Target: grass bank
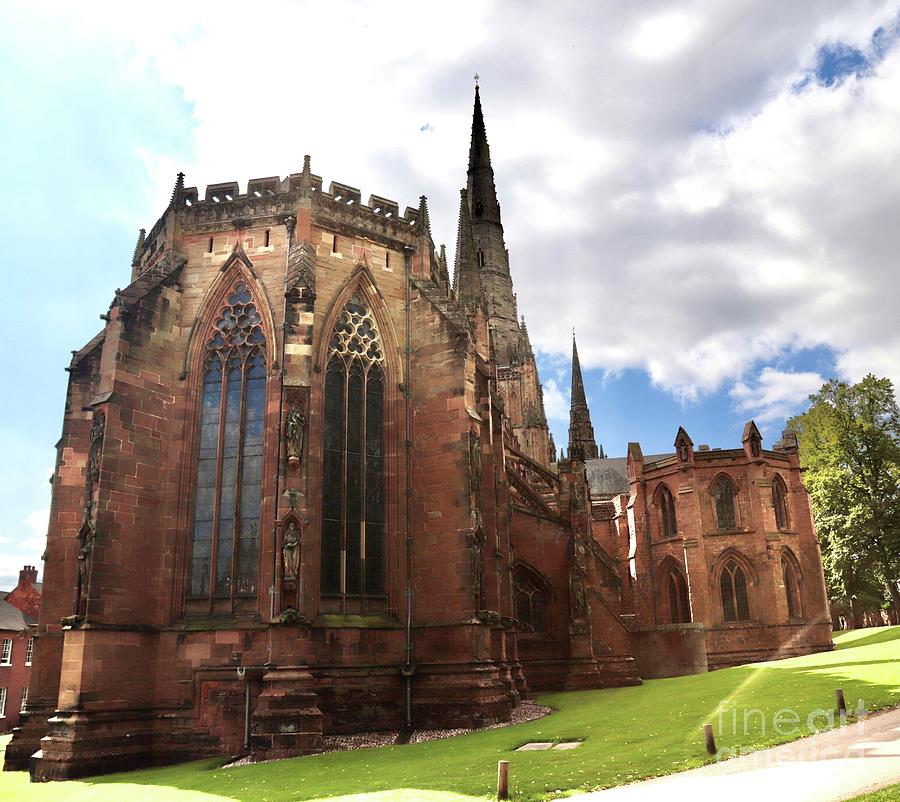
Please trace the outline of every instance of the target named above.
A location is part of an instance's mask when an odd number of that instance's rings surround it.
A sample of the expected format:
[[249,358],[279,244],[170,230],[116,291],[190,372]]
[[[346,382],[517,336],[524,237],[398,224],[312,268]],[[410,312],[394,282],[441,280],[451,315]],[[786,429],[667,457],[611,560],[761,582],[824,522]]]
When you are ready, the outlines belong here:
[[[838,636],[834,652],[733,668],[695,676],[649,681],[643,687],[546,694],[539,699],[558,711],[543,719],[512,727],[485,731],[442,741],[329,754],[230,769],[213,760],[94,778],[84,781],[29,786],[25,773],[0,774],[0,799],[39,802],[128,800],[132,802],[222,802],[226,800],[281,802],[326,799],[333,802],[469,802],[492,795],[498,759],[509,760],[514,800],[534,802],[574,791],[596,789],[695,767],[707,761],[700,730],[706,721],[713,724],[720,749],[747,750],[781,743],[828,726],[836,688],[842,688],[850,708],[860,700],[868,711],[900,704],[900,627],[862,630]],[[528,741],[584,740],[582,747],[571,751],[514,752]]]

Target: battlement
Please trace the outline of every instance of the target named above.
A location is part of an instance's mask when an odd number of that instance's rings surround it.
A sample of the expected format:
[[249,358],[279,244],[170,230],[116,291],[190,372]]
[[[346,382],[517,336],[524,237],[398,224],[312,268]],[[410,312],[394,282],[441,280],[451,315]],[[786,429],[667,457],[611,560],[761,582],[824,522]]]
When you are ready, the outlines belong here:
[[[197,221],[246,216],[246,205],[269,201],[280,207],[293,194],[299,193],[305,185],[317,201],[318,208],[327,210],[329,205],[342,219],[346,219],[348,211],[365,226],[364,220],[393,223],[398,229],[403,225],[414,227],[418,221],[419,214],[418,207],[407,206],[401,217],[399,202],[372,193],[364,204],[360,189],[333,180],[325,191],[321,177],[308,172],[308,167],[304,172],[292,174],[282,179],[278,175],[248,180],[246,192],[241,193],[238,181],[228,181],[206,185],[202,198],[198,187],[186,187],[176,199],[178,209],[190,209],[195,211]],[[207,214],[212,209],[217,210],[214,215]]]

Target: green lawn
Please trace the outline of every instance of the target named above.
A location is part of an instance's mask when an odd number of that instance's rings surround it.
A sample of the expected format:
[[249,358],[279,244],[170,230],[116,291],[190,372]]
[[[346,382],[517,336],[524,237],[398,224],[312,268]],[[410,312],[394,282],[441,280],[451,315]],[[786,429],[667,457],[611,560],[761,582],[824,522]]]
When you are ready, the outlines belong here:
[[[649,681],[643,687],[548,694],[539,699],[558,711],[539,721],[435,742],[328,754],[225,770],[216,759],[79,781],[29,786],[25,773],[0,774],[0,799],[36,802],[79,802],[83,800],[169,801],[208,800],[298,801],[316,799],[364,802],[469,802],[492,795],[498,759],[508,759],[515,800],[542,800],[570,791],[605,787],[694,767],[707,761],[700,729],[705,721],[713,724],[720,748],[737,750],[773,745],[827,726],[836,688],[843,688],[849,708],[861,700],[869,710],[900,704],[900,627],[862,630],[839,636],[836,651],[686,677]],[[512,752],[527,741],[585,740],[581,748],[568,752]],[[775,714],[786,709],[796,712],[780,714],[781,733],[774,730]]]

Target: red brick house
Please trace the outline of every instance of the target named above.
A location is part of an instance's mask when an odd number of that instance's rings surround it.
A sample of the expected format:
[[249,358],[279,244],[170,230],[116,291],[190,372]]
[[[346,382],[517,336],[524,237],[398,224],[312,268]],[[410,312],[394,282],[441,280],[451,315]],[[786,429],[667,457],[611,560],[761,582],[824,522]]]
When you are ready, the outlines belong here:
[[0,732],[7,732],[18,724],[21,711],[25,709],[31,672],[34,642],[33,635],[40,609],[41,585],[37,581],[37,569],[33,566],[26,566],[20,571],[18,583],[12,591],[0,593]]
[[[528,688],[596,688],[640,682],[641,666],[673,673],[778,653],[831,647],[809,510],[791,449],[763,452],[756,446],[705,461],[699,454],[643,462],[633,447],[625,484],[606,494],[595,465],[606,461],[595,444],[583,391],[574,392],[568,457],[556,459],[527,328],[517,309],[480,101],[477,89],[466,187],[462,193],[452,282],[444,246],[434,246],[425,196],[402,212],[397,202],[334,181],[326,188],[306,160],[299,174],[207,186],[203,196],[179,175],[168,208],[135,248],[129,286],[116,292],[102,331],[73,355],[53,489],[45,584],[27,715],[6,752],[6,768],[31,767],[35,779],[55,779],[248,749],[258,759],[320,750],[323,734],[394,728],[475,726],[506,720]],[[678,602],[684,660],[645,660],[649,640],[668,625],[654,575],[692,548]],[[674,471],[677,525],[670,524],[661,550],[643,552],[656,487]],[[797,557],[798,621],[792,621],[769,558],[777,534]],[[762,484],[780,470],[790,491],[791,532],[772,527]],[[731,480],[734,522],[711,533],[708,482]],[[721,623],[714,598],[729,599],[735,620]],[[744,578],[715,548],[728,541]],[[714,594],[728,573],[731,595]],[[815,634],[791,641],[806,626]]]

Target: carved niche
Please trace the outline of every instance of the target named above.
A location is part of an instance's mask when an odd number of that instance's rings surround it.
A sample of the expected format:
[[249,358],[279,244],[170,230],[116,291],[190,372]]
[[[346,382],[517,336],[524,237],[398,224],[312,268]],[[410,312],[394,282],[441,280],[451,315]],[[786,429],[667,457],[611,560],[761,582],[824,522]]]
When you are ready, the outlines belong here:
[[299,403],[295,403],[286,417],[285,426],[285,440],[288,465],[293,468],[297,468],[302,460],[305,432],[307,423],[306,416],[302,407]]
[[286,586],[295,586],[298,579],[301,548],[301,529],[297,520],[290,518],[285,525],[281,546],[283,577]]

